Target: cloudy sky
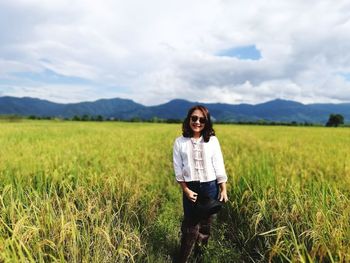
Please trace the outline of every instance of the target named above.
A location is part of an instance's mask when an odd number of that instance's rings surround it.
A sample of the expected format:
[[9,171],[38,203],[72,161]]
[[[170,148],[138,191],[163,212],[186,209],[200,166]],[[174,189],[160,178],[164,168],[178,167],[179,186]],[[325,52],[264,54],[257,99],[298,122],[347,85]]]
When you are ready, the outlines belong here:
[[91,101],[101,98],[128,98],[145,105],[161,104],[175,98],[204,102],[241,103],[258,103],[277,98],[296,100],[304,103],[323,102],[350,102],[350,2],[346,0],[277,0],[273,1],[219,0],[123,0],[0,0],[0,96],[30,96],[64,103],[82,101]]

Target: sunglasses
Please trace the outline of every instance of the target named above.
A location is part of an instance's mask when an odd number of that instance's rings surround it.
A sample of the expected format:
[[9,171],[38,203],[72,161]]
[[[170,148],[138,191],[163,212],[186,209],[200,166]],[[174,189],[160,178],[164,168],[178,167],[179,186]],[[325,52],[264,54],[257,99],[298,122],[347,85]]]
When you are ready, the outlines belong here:
[[200,120],[198,121],[202,124],[206,123],[206,118],[202,117],[199,117],[195,115],[193,115],[190,117],[192,122],[197,122],[198,118]]

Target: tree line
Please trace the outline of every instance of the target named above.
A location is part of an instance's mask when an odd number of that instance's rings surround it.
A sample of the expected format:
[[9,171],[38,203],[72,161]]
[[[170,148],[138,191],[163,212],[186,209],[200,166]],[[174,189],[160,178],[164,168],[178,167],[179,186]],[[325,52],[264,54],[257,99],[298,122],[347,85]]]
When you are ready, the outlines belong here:
[[[181,119],[166,119],[157,117],[153,117],[149,119],[144,119],[137,117],[133,117],[129,119],[123,119],[110,117],[106,118],[101,115],[91,115],[86,114],[82,115],[75,115],[70,118],[65,117],[65,118],[56,117],[48,116],[41,116],[31,115],[27,116],[13,115],[0,115],[0,119],[10,121],[18,121],[22,119],[39,120],[56,120],[79,121],[95,121],[99,122],[106,121],[112,121],[135,122],[139,122],[162,123],[181,123],[184,121]],[[258,120],[254,121],[215,121],[216,124],[227,124],[250,125],[257,125],[280,126],[322,126],[322,124],[318,124],[310,122],[297,122],[295,121],[287,122],[271,121],[265,120]],[[339,114],[330,114],[327,123],[324,125],[327,127],[350,126],[345,124],[345,119],[343,115]]]

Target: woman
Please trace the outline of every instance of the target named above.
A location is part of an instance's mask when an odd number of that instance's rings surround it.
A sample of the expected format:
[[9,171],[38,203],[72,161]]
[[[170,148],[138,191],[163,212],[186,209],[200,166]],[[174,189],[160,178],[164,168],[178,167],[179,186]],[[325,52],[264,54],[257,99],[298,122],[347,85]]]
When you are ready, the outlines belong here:
[[219,142],[215,135],[210,117],[210,113],[206,107],[198,105],[189,109],[186,119],[184,120],[182,128],[183,134],[175,140],[173,151],[173,161],[176,179],[183,191],[183,201],[184,217],[181,228],[182,235],[179,262],[186,262],[190,255],[194,244],[196,244],[195,253],[200,252],[202,247],[207,244],[210,233],[210,229],[213,216],[199,216],[196,210],[196,202],[199,195],[205,195],[223,202],[228,202],[226,187],[227,176],[225,170],[223,159]]

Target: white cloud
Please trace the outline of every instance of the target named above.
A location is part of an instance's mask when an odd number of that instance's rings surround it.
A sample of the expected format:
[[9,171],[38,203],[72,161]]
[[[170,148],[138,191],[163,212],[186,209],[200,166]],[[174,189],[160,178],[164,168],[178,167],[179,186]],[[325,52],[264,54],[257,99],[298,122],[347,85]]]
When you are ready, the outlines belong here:
[[[345,0],[337,1],[326,0],[312,1],[242,1],[215,0],[201,1],[163,1],[159,0],[141,1],[132,0],[128,1],[59,0],[16,0],[4,2],[0,0],[0,94],[4,95],[40,97],[62,102],[67,102],[119,96],[149,105],[162,103],[175,98],[211,102],[239,103],[244,102],[257,103],[278,97],[305,102],[338,102],[350,100],[349,82],[339,76],[339,72],[350,73],[350,34],[350,5]],[[89,84],[65,85],[35,81],[30,85],[14,72],[43,72],[48,68],[60,75],[86,79]],[[223,50],[246,45],[254,45],[260,50],[262,58],[256,61],[214,56]],[[1,84],[5,80],[11,79],[11,84]]]

